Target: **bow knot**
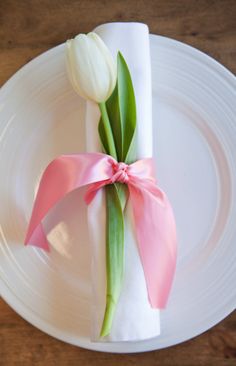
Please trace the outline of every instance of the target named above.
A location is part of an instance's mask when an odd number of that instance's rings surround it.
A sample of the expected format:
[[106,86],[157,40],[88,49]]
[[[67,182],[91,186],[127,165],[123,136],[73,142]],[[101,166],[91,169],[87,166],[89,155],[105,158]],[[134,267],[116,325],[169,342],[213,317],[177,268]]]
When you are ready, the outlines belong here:
[[128,182],[129,178],[127,170],[128,169],[128,165],[123,162],[113,162],[112,165],[113,169],[113,173],[114,173],[111,179],[111,181],[112,183],[117,182],[124,183],[124,184]]

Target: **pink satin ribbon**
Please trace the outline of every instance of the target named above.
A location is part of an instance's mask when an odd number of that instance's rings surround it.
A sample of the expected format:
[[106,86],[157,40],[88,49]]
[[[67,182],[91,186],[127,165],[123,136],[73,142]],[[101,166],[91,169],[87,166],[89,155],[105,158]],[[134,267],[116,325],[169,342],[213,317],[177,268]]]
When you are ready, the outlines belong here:
[[153,308],[165,308],[174,275],[176,263],[176,231],[173,211],[166,195],[156,184],[154,176],[153,160],[149,158],[140,160],[130,165],[118,163],[110,156],[100,153],[84,153],[86,154],[63,155],[52,161],[45,170],[40,183],[26,237],[25,243],[36,246],[45,250],[49,250],[49,245],[42,226],[42,221],[53,206],[70,192],[88,184],[88,189],[85,198],[88,205],[99,189],[108,184],[119,182],[126,184],[129,190],[129,199],[132,205],[138,246],[147,286],[149,301]]

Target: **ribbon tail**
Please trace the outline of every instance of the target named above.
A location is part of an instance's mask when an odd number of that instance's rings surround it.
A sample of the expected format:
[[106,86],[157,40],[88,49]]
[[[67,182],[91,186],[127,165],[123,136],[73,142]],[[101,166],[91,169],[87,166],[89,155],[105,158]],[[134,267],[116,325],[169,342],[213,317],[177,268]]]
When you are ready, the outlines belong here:
[[167,197],[158,187],[153,184],[149,187],[134,184],[130,184],[129,187],[131,201],[135,223],[138,246],[145,277],[147,288],[149,301],[152,307],[161,309],[165,307],[167,302],[173,279],[176,265],[176,230],[175,221],[172,209]]
[[49,245],[41,223],[51,208],[68,194],[76,189],[86,185],[92,184],[102,180],[104,181],[111,177],[111,166],[109,162],[110,157],[104,154],[98,153],[88,153],[86,154],[64,155],[57,158],[50,163],[44,172],[40,182],[32,213],[25,241],[25,245],[33,245],[45,250],[49,250]]
[[[43,229],[42,223],[39,223],[38,227],[37,225],[35,229],[36,230],[28,230],[25,241],[25,245],[32,245],[40,248],[45,250],[46,251],[50,251],[49,245]],[[32,235],[31,233],[32,231]]]

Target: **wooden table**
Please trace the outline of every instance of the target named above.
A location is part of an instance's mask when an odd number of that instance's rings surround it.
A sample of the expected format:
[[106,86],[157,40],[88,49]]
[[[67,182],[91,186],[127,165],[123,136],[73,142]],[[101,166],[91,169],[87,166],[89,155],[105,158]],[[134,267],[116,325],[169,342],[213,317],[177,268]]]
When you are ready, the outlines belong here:
[[[98,24],[110,21],[140,21],[148,24],[152,33],[163,35],[182,41],[195,47],[212,56],[232,71],[236,73],[236,0],[230,0],[123,0],[118,1],[106,0],[6,0],[0,0],[0,86],[24,64],[47,49],[59,44],[81,32],[89,32]],[[0,299],[0,365],[5,366],[17,365],[32,366],[44,365],[48,366],[85,365],[128,365],[197,366],[201,365],[228,366],[236,365],[236,311],[212,329],[192,340],[171,348],[148,353],[125,355],[119,355],[93,352],[75,347],[61,342],[43,333],[26,322],[11,309],[4,301]]]

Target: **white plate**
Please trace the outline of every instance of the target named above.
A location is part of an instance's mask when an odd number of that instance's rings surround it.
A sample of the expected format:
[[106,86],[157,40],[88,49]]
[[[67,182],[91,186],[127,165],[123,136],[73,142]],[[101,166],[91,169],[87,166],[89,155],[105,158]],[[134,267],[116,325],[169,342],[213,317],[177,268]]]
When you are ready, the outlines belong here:
[[[41,173],[50,160],[61,153],[80,152],[84,151],[84,103],[73,91],[67,80],[64,64],[64,45],[54,48],[38,57],[20,70],[0,90],[0,205],[1,255],[0,261],[1,275],[0,289],[3,297],[21,316],[45,332],[61,340],[90,349],[112,352],[139,352],[167,347],[191,338],[210,328],[234,310],[236,302],[236,252],[235,248],[236,234],[236,165],[235,80],[232,74],[211,58],[188,46],[163,37],[151,36],[152,67],[153,71],[154,142],[159,183],[167,192],[173,204],[178,227],[179,249],[177,272],[168,307],[161,315],[162,333],[160,337],[140,342],[116,343],[90,343],[89,338],[89,252],[87,242],[87,233],[84,229],[86,211],[81,194],[75,193],[62,203],[46,223],[51,236],[53,249],[50,255],[31,247],[25,248],[22,243],[31,211],[34,196]],[[56,222],[56,229],[51,229]]]

